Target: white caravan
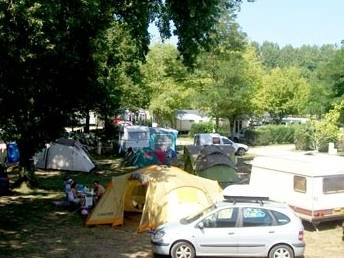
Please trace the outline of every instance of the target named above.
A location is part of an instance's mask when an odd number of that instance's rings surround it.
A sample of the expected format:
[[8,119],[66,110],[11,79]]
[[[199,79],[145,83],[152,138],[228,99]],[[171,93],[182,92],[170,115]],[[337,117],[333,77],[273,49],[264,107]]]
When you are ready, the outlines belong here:
[[123,128],[123,134],[121,135],[119,140],[120,148],[119,152],[125,152],[130,147],[134,150],[149,147],[149,127],[147,126],[126,126],[124,127]]
[[304,220],[317,224],[323,221],[336,220],[344,219],[344,158],[325,154],[317,154],[309,155],[295,154],[293,155],[287,155],[283,157],[257,157],[253,160],[251,176],[249,184],[255,189],[266,195],[272,200],[274,200],[287,203]]

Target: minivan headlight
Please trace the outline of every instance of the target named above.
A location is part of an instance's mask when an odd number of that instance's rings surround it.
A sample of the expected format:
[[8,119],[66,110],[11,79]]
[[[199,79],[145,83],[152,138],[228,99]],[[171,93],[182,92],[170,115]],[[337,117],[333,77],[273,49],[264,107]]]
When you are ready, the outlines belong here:
[[158,241],[162,239],[165,234],[165,232],[163,230],[159,230],[159,231],[154,232],[152,236],[152,238],[154,241]]

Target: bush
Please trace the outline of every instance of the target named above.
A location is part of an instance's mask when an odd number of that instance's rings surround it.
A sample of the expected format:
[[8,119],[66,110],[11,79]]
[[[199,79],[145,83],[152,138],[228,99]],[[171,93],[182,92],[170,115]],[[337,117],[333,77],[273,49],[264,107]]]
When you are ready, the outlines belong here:
[[229,135],[229,131],[230,131],[228,127],[229,126],[221,126],[216,129],[216,133],[221,134],[219,135],[227,136]]
[[294,125],[289,126],[281,125],[268,125],[266,126],[259,127],[256,129],[252,130],[250,129],[245,131],[245,137],[249,145],[262,145],[277,144],[290,143],[294,143],[294,139],[295,127]]
[[199,122],[201,123],[196,123],[192,124],[191,128],[189,133],[191,137],[198,133],[211,133],[213,132],[214,124],[211,122]]
[[324,119],[325,120],[317,121],[315,123],[315,137],[317,144],[317,148],[319,152],[328,152],[328,144],[331,142],[337,144],[339,129],[337,125],[328,121]]
[[340,132],[338,136],[337,144],[337,148],[338,152],[344,152],[344,132]]
[[306,150],[304,151],[310,150],[314,150],[316,145],[315,141],[314,128],[310,125],[312,124],[307,124],[305,125],[301,125],[297,126],[295,132],[294,136],[295,140],[295,146],[296,150]]

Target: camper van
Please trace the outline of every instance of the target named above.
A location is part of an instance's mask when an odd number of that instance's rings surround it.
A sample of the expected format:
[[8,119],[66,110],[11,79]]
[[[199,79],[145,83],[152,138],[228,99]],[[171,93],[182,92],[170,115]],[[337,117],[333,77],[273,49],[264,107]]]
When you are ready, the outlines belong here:
[[266,195],[272,200],[283,202],[287,203],[302,219],[315,224],[325,221],[344,219],[344,158],[325,154],[315,154],[311,155],[299,154],[287,155],[281,157],[256,157],[252,163],[252,170],[249,184],[257,190]]

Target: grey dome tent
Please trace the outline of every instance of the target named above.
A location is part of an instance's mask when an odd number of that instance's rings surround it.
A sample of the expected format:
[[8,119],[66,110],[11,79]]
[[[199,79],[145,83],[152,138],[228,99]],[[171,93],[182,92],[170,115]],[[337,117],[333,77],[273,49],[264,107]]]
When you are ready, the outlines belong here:
[[240,179],[236,171],[236,166],[234,162],[230,157],[234,157],[235,149],[231,146],[213,146],[215,145],[197,146],[191,145],[185,147],[184,153],[186,154],[185,169],[190,172],[202,177],[214,180],[217,180],[221,187],[224,188],[230,184],[237,183],[241,180]]
[[89,172],[96,167],[95,165],[80,143],[77,141],[69,139],[60,138],[50,145],[49,145],[35,156],[35,165],[37,168],[46,169],[73,171]]

